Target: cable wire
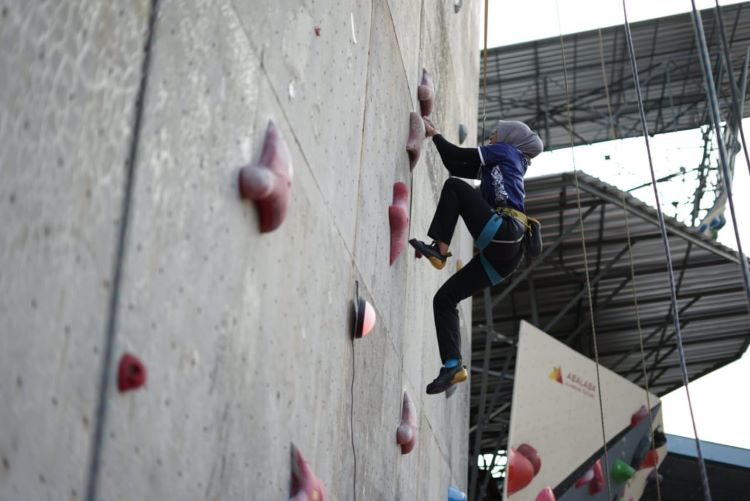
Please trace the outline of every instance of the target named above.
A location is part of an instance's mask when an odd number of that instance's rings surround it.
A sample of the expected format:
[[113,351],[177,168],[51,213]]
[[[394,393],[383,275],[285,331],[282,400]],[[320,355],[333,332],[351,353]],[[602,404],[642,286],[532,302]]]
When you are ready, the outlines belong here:
[[[638,295],[634,262],[632,248],[631,231],[625,191],[621,190],[621,198],[625,219],[626,235],[628,250],[631,286],[641,357],[641,362],[645,383],[645,394],[648,411],[649,433],[649,438],[650,448],[653,448],[653,422],[651,412],[651,406],[649,386],[649,376],[646,366],[646,359],[645,355],[643,334],[638,301]],[[609,123],[610,125],[609,130],[610,140],[616,140],[616,131],[614,124],[605,63],[603,52],[603,43],[601,29],[598,29],[599,55],[608,113]],[[661,501],[661,490],[659,477],[657,473],[656,478],[657,501]],[[655,468],[657,471],[659,465],[657,464]]]
[[[585,241],[585,233],[578,175],[575,160],[573,126],[572,122],[567,71],[567,63],[565,55],[564,39],[560,21],[559,1],[555,1],[560,40],[566,104],[566,115],[574,173],[574,177],[576,188],[576,197],[581,236],[581,243],[584,265],[589,312],[592,335],[592,340],[596,370],[597,389],[600,415],[601,428],[605,465],[605,471],[610,472],[606,435],[600,374],[600,367],[594,315],[593,300],[591,292],[591,285],[587,252]],[[606,481],[609,500],[613,498],[610,482]]]
[[671,255],[664,217],[657,188],[653,163],[648,136],[648,130],[638,74],[634,49],[625,0],[622,1],[624,20],[624,25],[629,55],[639,109],[641,124],[649,162],[649,166],[662,240],[666,256],[670,290],[672,314],[678,351],[680,359],[680,365],[691,419],[696,439],[696,444],[702,485],[706,501],[711,501],[711,496],[705,464],[698,436],[689,390],[689,380],[682,339],[677,302],[675,282]]

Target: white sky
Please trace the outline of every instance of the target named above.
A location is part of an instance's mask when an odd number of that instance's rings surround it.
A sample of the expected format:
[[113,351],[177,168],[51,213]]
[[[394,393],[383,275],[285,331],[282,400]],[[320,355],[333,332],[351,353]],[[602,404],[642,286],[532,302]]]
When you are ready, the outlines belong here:
[[[518,2],[489,0],[488,48],[622,24],[624,19],[622,0],[525,0]],[[700,379],[690,383],[690,391],[699,437],[704,440],[750,449],[750,400],[747,386],[750,381],[750,356],[747,352],[741,359]],[[587,146],[545,153],[536,158],[529,170],[528,177],[572,170],[575,162],[575,168],[621,188],[628,189],[651,180],[643,137]],[[696,167],[701,159],[702,138],[695,130],[655,136],[650,141],[656,178],[678,171],[681,166],[689,170]],[[750,247],[750,177],[743,153],[737,155],[733,188],[736,214],[747,217],[738,224],[743,251],[748,254]],[[626,2],[629,22],[633,22],[691,11],[691,0],[630,0]],[[663,401],[665,432],[673,434],[692,437],[693,433],[684,388],[664,396]],[[659,185],[664,214],[674,215],[672,201],[684,202],[696,187],[687,178]],[[727,223],[719,235],[719,242],[732,248],[737,248],[728,205]],[[631,193],[654,206],[652,189],[648,187]],[[695,0],[698,9],[715,8],[716,0]],[[750,119],[742,121],[746,135],[750,140]],[[739,3],[743,0],[725,0],[719,2],[720,6]],[[483,17],[484,0],[474,0],[480,3]],[[484,38],[480,33],[480,49]]]

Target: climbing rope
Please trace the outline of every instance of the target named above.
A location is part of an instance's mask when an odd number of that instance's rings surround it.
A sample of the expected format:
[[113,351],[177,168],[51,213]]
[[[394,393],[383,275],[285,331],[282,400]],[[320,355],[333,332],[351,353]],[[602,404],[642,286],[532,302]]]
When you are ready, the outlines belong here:
[[[601,428],[605,465],[605,471],[609,472],[609,459],[607,445],[600,374],[600,367],[594,315],[593,300],[591,293],[591,286],[583,220],[583,214],[580,193],[580,188],[575,159],[573,127],[572,123],[567,72],[567,64],[565,54],[564,39],[560,19],[559,1],[555,1],[563,68],[564,84],[566,104],[566,116],[571,148],[571,153],[574,171],[574,177],[576,188],[576,197],[581,236],[581,242],[584,264],[586,286],[589,308],[589,320],[591,325],[594,357],[596,369],[596,377],[600,416]],[[606,482],[609,500],[613,498],[610,482]]]
[[488,28],[488,14],[489,0],[485,0],[484,7],[484,31],[483,38],[484,42],[483,47],[483,82],[482,105],[483,114],[482,115],[482,144],[484,144],[485,133],[486,113],[487,89],[487,68],[488,56],[487,52],[488,48],[487,46]]
[[[695,1],[691,0],[693,23],[699,47],[699,55],[704,75],[704,79],[712,124],[717,140],[721,167],[735,235],[738,253],[740,257],[740,266],[744,282],[749,307],[750,305],[750,275],[746,258],[743,252],[737,222],[736,213],[733,200],[731,176],[729,169],[726,149],[721,131],[721,120],[716,90],[700,13],[696,8]],[[721,13],[717,11],[717,15],[720,21],[722,42],[725,52],[725,61],[731,76],[731,62],[727,53],[726,40]],[[734,91],[732,93],[736,107],[735,112],[739,111],[739,106]],[[748,154],[744,140],[744,132],[742,136],[746,159]],[[730,75],[730,87],[734,90],[734,81]],[[742,130],[741,117],[737,117],[740,122],[740,130]]]
[[625,0],[622,1],[624,20],[624,25],[630,60],[640,115],[641,125],[649,162],[649,166],[662,240],[666,256],[669,280],[672,314],[683,381],[686,393],[689,410],[695,436],[702,485],[706,501],[711,501],[711,496],[705,464],[697,431],[689,390],[689,382],[680,326],[679,313],[677,302],[675,282],[671,254],[666,230],[666,226],[658,192],[648,136],[648,128],[646,120],[632,39]]
[[[638,301],[638,295],[632,247],[631,231],[627,206],[626,193],[622,189],[621,194],[622,205],[625,218],[626,236],[628,250],[631,286],[634,306],[641,358],[641,366],[643,370],[643,375],[645,383],[645,394],[648,411],[649,435],[650,448],[653,448],[653,422],[651,408],[649,382],[649,375],[646,366],[646,362],[644,346],[644,341]],[[609,125],[608,132],[610,140],[616,140],[617,136],[614,124],[605,63],[603,51],[603,41],[601,29],[598,29],[598,40],[599,56],[608,114]],[[660,482],[658,473],[656,479],[657,501],[661,501]],[[658,470],[658,463],[656,467]]]

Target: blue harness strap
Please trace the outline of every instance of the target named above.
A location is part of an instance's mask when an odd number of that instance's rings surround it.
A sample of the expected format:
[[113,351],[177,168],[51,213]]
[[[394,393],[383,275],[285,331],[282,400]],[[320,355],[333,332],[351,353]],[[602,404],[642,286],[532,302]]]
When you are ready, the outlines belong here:
[[502,225],[503,219],[496,214],[493,214],[482,230],[476,242],[476,245],[481,251],[489,245],[492,239]]
[[491,243],[492,239],[500,228],[503,222],[502,218],[496,214],[493,214],[482,230],[476,242],[476,246],[480,249],[480,261],[492,285],[495,285],[501,282],[503,278],[495,269],[484,255],[483,250]]

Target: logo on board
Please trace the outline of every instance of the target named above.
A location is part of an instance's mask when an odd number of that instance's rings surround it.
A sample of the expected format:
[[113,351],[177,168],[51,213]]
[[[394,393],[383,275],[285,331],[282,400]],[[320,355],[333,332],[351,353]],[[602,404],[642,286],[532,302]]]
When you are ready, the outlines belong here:
[[587,379],[573,372],[567,372],[563,378],[562,366],[553,366],[552,370],[548,375],[549,379],[593,398],[596,390],[596,385]]

